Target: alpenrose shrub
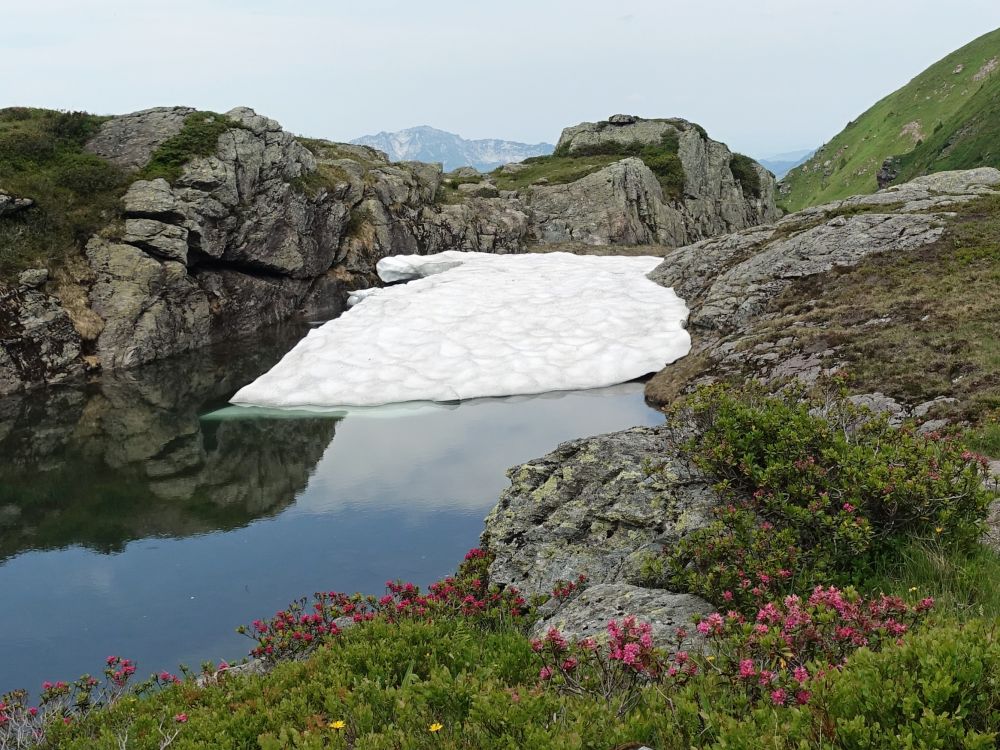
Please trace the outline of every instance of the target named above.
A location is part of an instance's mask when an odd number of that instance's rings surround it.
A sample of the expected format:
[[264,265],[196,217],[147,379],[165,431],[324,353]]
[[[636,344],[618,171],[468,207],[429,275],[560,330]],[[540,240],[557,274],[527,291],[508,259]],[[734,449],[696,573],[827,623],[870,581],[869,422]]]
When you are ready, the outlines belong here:
[[817,585],[842,584],[857,578],[877,558],[891,557],[902,544],[918,540],[936,540],[956,548],[970,548],[978,542],[991,496],[982,486],[987,464],[984,458],[965,449],[958,440],[936,434],[922,435],[889,426],[885,418],[866,416],[841,397],[816,402],[795,391],[779,397],[768,393],[757,383],[737,390],[720,385],[702,388],[676,407],[675,416],[695,423],[697,436],[686,447],[696,464],[718,480],[716,488],[723,500],[711,525],[693,533],[665,553],[664,572],[669,584],[702,595],[715,603],[749,611],[767,599],[791,593],[806,594]]
[[[164,671],[138,684],[132,683],[137,667],[130,659],[110,655],[106,660],[102,680],[86,674],[72,683],[47,681],[42,684],[37,703],[33,705],[26,690],[15,690],[0,696],[0,750],[10,750],[35,747],[45,743],[48,731],[53,724],[70,725],[117,704],[124,698],[147,694],[159,688],[180,683],[180,677]],[[167,728],[164,736],[171,733]]]
[[934,606],[929,597],[912,606],[897,597],[883,595],[866,600],[853,590],[817,587],[806,600],[793,595],[777,602],[767,602],[750,620],[738,612],[714,613],[697,622],[696,629],[707,642],[707,656],[678,650],[688,633],[682,628],[676,632],[678,648],[669,653],[654,648],[650,626],[631,617],[607,623],[607,644],[601,645],[591,638],[570,643],[557,629],[550,629],[545,636],[532,642],[532,649],[541,658],[539,680],[560,692],[590,697],[610,705],[620,717],[636,706],[646,685],[654,684],[671,693],[699,674],[721,681],[750,706],[763,702],[779,706],[809,703],[813,681],[843,666],[850,655],[862,647],[874,652],[888,645],[898,645],[922,615]]
[[317,591],[310,602],[306,597],[294,602],[271,618],[254,620],[250,626],[241,626],[236,630],[257,642],[249,655],[273,661],[301,656],[311,651],[327,637],[339,635],[344,627],[379,620],[389,622],[457,617],[483,628],[497,628],[514,621],[523,622],[530,609],[524,597],[513,586],[503,589],[487,585],[487,571],[492,558],[483,550],[476,548],[469,551],[456,574],[430,585],[426,593],[411,582],[386,581],[387,594],[380,596]]

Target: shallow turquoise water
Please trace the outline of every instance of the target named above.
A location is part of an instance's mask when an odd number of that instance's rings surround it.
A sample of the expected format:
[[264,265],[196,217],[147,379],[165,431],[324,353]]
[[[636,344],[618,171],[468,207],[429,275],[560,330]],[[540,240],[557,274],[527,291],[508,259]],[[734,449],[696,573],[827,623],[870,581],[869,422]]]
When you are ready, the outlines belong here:
[[453,571],[467,549],[476,545],[484,518],[507,483],[506,468],[547,452],[564,440],[660,421],[662,416],[644,405],[641,384],[511,399],[485,399],[394,416],[286,417],[241,414],[239,419],[204,418],[225,406],[230,395],[276,361],[302,333],[301,327],[274,331],[263,340],[200,352],[82,387],[57,389],[31,398],[0,400],[0,692],[101,670],[105,656],[116,654],[137,660],[140,674],[244,656],[250,643],[234,632],[235,626],[272,613],[299,596],[329,589],[381,593],[385,580],[398,577],[424,584]]

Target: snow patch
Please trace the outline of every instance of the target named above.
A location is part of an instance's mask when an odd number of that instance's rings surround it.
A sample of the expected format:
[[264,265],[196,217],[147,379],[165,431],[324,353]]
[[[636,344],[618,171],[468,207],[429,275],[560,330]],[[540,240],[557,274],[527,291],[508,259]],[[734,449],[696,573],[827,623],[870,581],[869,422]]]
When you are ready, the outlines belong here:
[[274,368],[235,394],[231,403],[282,408],[368,406],[415,401],[446,401],[594,388],[624,382],[655,371],[689,353],[691,339],[683,326],[689,310],[674,292],[645,278],[663,259],[655,257],[580,256],[564,253],[501,255],[450,251],[430,256],[393,256],[378,262],[378,273],[383,280],[408,282],[351,296],[354,306],[338,318],[308,333]]

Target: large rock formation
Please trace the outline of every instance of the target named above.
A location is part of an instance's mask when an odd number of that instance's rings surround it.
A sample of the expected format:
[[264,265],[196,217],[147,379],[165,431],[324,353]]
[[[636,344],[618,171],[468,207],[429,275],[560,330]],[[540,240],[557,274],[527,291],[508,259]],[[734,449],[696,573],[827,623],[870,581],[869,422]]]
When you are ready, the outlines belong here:
[[644,119],[628,115],[616,115],[603,122],[587,123],[564,129],[555,152],[566,156],[633,149],[643,146],[660,146],[666,137],[674,143],[684,174],[682,195],[675,199],[665,195],[654,173],[638,158],[625,159],[568,185],[532,185],[524,200],[533,212],[532,226],[536,237],[542,242],[575,241],[596,244],[660,244],[675,246],[776,220],[779,215],[774,203],[775,183],[773,176],[757,162],[746,162],[755,174],[754,184],[742,185],[733,170],[734,155],[725,144],[711,140],[700,127],[681,119]]
[[708,481],[677,449],[687,436],[675,427],[640,428],[564,443],[547,456],[510,469],[511,484],[487,518],[481,543],[497,556],[490,569],[490,580],[532,594],[549,593],[558,581],[574,580],[582,573],[593,583],[633,582],[638,579],[642,562],[655,549],[677,541],[682,534],[705,525],[716,497]]
[[[529,243],[646,244],[676,245],[774,218],[773,178],[756,164],[760,197],[752,197],[732,174],[730,151],[684,120],[622,120],[567,128],[559,144],[564,153],[612,140],[630,145],[660,142],[664,134],[676,135],[676,155],[685,171],[683,196],[667,200],[657,177],[640,158],[624,157],[569,184],[532,185],[520,191],[500,190],[488,180],[443,192],[441,166],[412,162],[390,163],[384,154],[369,147],[298,138],[283,130],[278,123],[242,106],[220,116],[183,107],[153,109],[108,119],[85,147],[135,177],[166,150],[176,158],[180,143],[195,141],[192,130],[222,126],[213,148],[195,150],[170,178],[133,179],[121,198],[121,216],[90,238],[80,254],[64,258],[40,283],[4,288],[0,319],[0,394],[64,378],[84,370],[125,368],[256,331],[299,312],[329,316],[339,313],[350,291],[378,284],[374,265],[385,255],[455,249],[502,253],[524,251]],[[0,193],[0,217],[33,209],[31,200]]]

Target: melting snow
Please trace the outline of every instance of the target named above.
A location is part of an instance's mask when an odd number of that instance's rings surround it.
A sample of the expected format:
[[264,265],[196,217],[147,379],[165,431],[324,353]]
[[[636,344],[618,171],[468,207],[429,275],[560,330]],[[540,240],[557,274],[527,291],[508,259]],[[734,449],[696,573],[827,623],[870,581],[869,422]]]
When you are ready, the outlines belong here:
[[413,401],[441,401],[594,388],[624,382],[659,369],[689,353],[691,339],[682,324],[689,314],[683,300],[645,277],[662,259],[653,257],[581,256],[564,253],[504,255],[450,251],[430,256],[393,256],[377,263],[382,280],[408,282],[354,294],[348,312],[308,333],[276,366],[233,396],[232,403],[280,408],[366,406]]

